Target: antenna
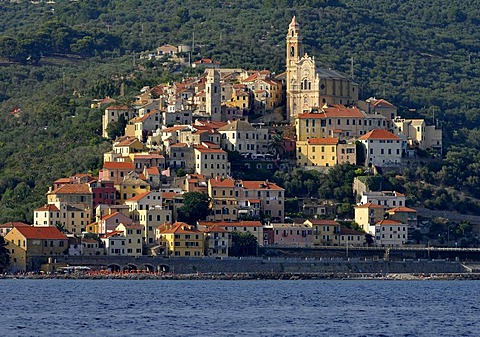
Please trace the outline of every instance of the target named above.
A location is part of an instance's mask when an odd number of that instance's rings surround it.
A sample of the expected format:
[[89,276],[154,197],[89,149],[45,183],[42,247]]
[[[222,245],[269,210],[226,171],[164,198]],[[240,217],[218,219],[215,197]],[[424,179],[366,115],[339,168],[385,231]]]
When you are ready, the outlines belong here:
[[351,63],[351,79],[355,78],[354,77],[354,56],[352,55],[350,59]]

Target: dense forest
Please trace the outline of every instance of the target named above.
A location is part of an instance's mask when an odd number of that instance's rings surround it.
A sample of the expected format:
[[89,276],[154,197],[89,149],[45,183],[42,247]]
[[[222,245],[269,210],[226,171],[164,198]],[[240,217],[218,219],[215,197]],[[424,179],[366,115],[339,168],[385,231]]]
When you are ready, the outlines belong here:
[[[103,152],[109,148],[109,142],[101,137],[101,111],[89,108],[90,100],[108,95],[118,97],[121,81],[127,86],[126,100],[143,86],[181,78],[191,72],[188,68],[176,73],[138,58],[140,53],[167,43],[193,45],[193,58],[210,57],[220,62],[222,67],[265,68],[278,73],[284,71],[286,30],[292,16],[296,15],[301,25],[306,51],[324,66],[350,74],[353,59],[353,79],[360,84],[362,98],[383,97],[397,105],[401,116],[423,116],[430,123],[436,122],[443,126],[445,147],[443,158],[436,160],[426,160],[424,166],[408,170],[403,177],[385,177],[391,184],[411,194],[411,205],[420,202],[430,207],[451,207],[456,202],[463,202],[467,211],[478,213],[478,207],[469,207],[480,194],[480,92],[480,7],[477,0],[412,0],[400,1],[378,0],[292,0],[182,1],[99,0],[65,1],[58,0],[54,3],[22,1],[0,1],[0,222],[15,220],[31,222],[32,209],[45,203],[44,194],[54,179],[80,172],[95,171],[100,168]],[[328,190],[325,184],[312,184],[310,194],[322,196]]]

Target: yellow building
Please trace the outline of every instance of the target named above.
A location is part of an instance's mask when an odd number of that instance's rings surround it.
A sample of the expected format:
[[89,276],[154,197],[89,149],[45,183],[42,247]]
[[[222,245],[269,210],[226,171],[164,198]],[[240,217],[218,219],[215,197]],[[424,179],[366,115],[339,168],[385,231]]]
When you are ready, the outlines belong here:
[[337,222],[332,220],[314,219],[309,219],[303,223],[313,228],[313,241],[314,245],[331,246],[336,246],[340,244],[340,224]]
[[384,219],[385,211],[385,207],[372,203],[368,203],[361,205],[354,207],[355,217],[355,221],[364,231],[369,232],[369,227]]
[[143,232],[144,228],[142,225],[134,224],[121,224],[116,227],[115,231],[119,231],[122,232],[125,238],[125,242],[126,256],[142,256],[143,240],[144,235]]
[[52,204],[48,204],[40,208],[34,210],[34,227],[58,226],[62,226],[65,232],[78,235],[86,231],[87,226],[91,220],[91,210],[85,210],[64,204],[60,204],[60,208]]
[[179,257],[204,256],[204,237],[203,233],[188,224],[181,222],[177,222],[171,226],[164,226],[164,229],[159,232],[158,235],[159,244],[164,247],[165,255]]
[[237,200],[238,194],[238,189],[236,192],[235,180],[230,178],[224,179],[217,176],[216,178],[208,180],[208,194],[211,199],[211,213],[207,216],[207,220],[212,221],[236,221],[237,219],[238,204]]
[[40,266],[33,266],[32,257],[36,257],[40,256],[47,257],[66,254],[68,247],[68,238],[55,227],[44,227],[22,226],[18,226],[9,231],[5,238],[10,255],[10,269],[15,272],[23,272],[35,270]]
[[311,138],[306,141],[297,141],[297,165],[302,166],[333,166],[337,164],[337,154],[338,138]]
[[358,137],[364,134],[369,130],[376,127],[368,122],[366,116],[357,107],[347,107],[343,105],[337,105],[333,106],[326,106],[310,111],[299,114],[295,121],[297,141],[305,141],[311,138],[316,138],[335,137],[341,139],[349,139],[353,137]]
[[119,185],[115,185],[116,188],[119,194],[119,198],[116,198],[118,202],[123,204],[126,200],[136,196],[150,191],[150,185],[144,180],[139,178],[138,174],[134,172],[130,172]]

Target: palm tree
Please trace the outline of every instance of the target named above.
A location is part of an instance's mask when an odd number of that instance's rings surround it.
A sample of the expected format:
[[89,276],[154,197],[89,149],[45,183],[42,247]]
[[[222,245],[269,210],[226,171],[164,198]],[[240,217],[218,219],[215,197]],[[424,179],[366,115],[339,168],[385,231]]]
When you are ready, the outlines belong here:
[[285,141],[283,137],[283,131],[280,130],[276,128],[275,130],[275,134],[273,135],[271,140],[268,146],[269,149],[275,152],[276,155],[280,158],[281,158],[285,155],[286,149],[285,145]]

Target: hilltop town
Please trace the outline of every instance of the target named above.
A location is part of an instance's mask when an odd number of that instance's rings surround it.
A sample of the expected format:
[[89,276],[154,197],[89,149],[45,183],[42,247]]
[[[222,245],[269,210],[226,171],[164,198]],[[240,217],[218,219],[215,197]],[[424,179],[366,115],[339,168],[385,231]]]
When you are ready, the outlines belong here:
[[[419,152],[442,154],[442,130],[437,123],[430,125],[422,118],[403,118],[395,105],[383,98],[359,99],[359,85],[350,78],[334,70],[317,67],[314,57],[305,52],[300,25],[293,16],[286,33],[287,50],[285,72],[277,75],[265,69],[253,70],[224,68],[214,60],[204,59],[191,62],[190,66],[204,71],[202,75],[142,89],[131,104],[121,104],[111,97],[99,98],[91,103],[91,108],[100,108],[104,111],[101,123],[103,137],[112,139],[112,149],[103,154],[103,165],[98,174],[86,173],[56,179],[46,194],[46,205],[34,210],[33,224],[10,222],[0,226],[0,235],[4,236],[11,258],[10,270],[15,272],[35,269],[30,259],[41,256],[45,258],[63,255],[104,256],[226,257],[232,255],[254,255],[259,247],[400,247],[406,245],[423,245],[412,235],[423,231],[415,208],[409,207],[406,195],[394,190],[383,190],[371,182],[386,172],[398,172],[415,162]],[[355,201],[351,218],[339,217],[338,205],[322,198],[287,196],[286,187],[272,179],[275,171],[290,172],[295,169],[325,173],[340,165],[356,173],[351,188]],[[178,47],[165,45],[145,57],[177,59]],[[303,217],[293,216],[286,205],[293,200]],[[245,252],[238,248],[241,241],[250,245]],[[271,172],[271,178],[266,178],[262,172]],[[448,230],[447,244],[453,243]]]

